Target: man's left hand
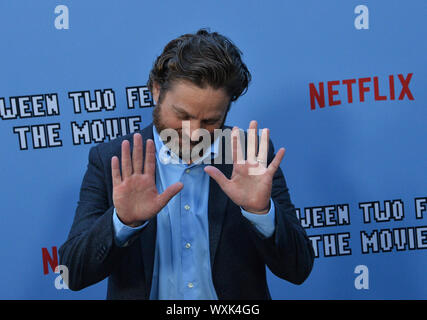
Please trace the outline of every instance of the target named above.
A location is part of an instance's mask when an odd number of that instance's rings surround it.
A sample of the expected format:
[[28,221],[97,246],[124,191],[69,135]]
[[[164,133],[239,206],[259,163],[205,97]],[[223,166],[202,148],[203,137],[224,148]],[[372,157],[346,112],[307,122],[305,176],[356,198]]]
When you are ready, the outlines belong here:
[[231,135],[232,141],[233,169],[231,179],[228,179],[220,170],[213,166],[206,166],[204,170],[210,177],[214,179],[230,199],[237,205],[249,212],[257,214],[267,214],[270,208],[270,201],[273,177],[281,162],[285,153],[285,148],[280,148],[267,168],[267,160],[269,140],[269,129],[263,129],[261,135],[261,140],[258,153],[258,148],[257,121],[251,121],[248,129],[247,160],[244,159],[240,140],[239,128],[234,127]]

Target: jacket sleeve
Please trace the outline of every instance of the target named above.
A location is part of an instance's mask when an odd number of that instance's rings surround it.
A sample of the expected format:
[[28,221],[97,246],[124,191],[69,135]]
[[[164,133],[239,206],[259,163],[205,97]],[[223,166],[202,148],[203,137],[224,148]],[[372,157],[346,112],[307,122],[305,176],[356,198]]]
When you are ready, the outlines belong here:
[[[273,181],[271,197],[274,203],[275,209],[275,228],[274,232],[270,237],[266,237],[257,230],[252,224],[248,223],[255,246],[269,268],[275,275],[292,283],[297,284],[303,283],[309,275],[312,269],[314,261],[314,253],[311,242],[297,217],[295,208],[291,201],[285,179],[282,171],[279,167],[274,176]],[[274,157],[274,147],[270,140],[269,145],[268,163],[270,163]]]
[[[113,202],[108,200],[108,196],[105,173],[105,170],[98,151],[98,146],[90,148],[89,157],[89,162],[81,186],[79,199],[73,223],[66,242],[59,248],[60,263],[68,268],[69,274],[69,280],[68,287],[72,290],[79,290],[98,282],[109,276],[119,255],[123,248],[116,246],[114,239],[114,234],[113,217],[114,207],[108,204]],[[131,238],[133,239],[140,233],[137,233]]]

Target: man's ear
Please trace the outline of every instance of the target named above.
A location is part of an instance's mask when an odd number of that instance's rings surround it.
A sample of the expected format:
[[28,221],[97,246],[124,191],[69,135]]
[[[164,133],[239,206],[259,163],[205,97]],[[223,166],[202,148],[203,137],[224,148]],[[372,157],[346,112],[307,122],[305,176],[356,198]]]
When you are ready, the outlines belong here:
[[152,94],[155,106],[156,105],[159,100],[160,90],[160,85],[155,81],[153,81],[152,90],[153,91]]

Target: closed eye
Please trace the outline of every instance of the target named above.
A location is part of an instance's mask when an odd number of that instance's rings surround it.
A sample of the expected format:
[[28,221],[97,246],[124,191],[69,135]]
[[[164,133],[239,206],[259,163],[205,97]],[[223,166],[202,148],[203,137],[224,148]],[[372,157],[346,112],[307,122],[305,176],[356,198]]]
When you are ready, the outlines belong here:
[[203,123],[207,124],[208,125],[212,125],[217,123],[221,120],[219,119],[206,119],[202,121],[204,122]]

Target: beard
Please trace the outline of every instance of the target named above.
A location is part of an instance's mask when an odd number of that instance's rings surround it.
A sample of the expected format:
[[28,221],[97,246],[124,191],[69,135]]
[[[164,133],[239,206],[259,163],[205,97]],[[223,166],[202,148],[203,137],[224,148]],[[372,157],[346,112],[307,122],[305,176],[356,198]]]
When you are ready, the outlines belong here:
[[[169,128],[162,119],[160,114],[161,112],[161,106],[157,104],[154,108],[152,113],[153,123],[156,129],[159,134],[166,129],[171,129],[175,130],[178,134],[178,138],[171,141],[164,141],[168,146],[172,146],[169,149],[179,156],[179,158],[188,163],[193,162],[203,156],[205,149],[210,148],[214,140],[214,132],[209,132],[209,139],[201,134],[197,135],[196,133],[192,133],[199,139],[193,140],[189,137],[189,133],[183,134],[183,127],[175,129],[176,128]],[[222,129],[226,119],[226,115],[225,114],[223,121],[218,129]]]

